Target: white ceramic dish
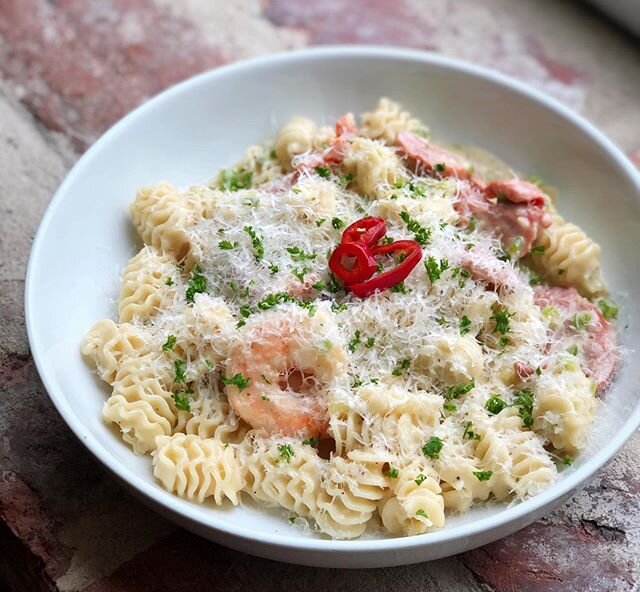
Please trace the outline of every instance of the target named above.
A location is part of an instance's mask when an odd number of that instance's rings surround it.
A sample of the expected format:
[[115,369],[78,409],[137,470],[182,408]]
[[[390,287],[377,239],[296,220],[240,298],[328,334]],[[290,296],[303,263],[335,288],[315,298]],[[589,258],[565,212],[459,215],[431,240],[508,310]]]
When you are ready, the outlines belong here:
[[64,181],[47,210],[35,239],[27,273],[26,316],[33,356],[50,397],[69,426],[94,455],[148,504],[190,530],[235,549],[283,561],[331,567],[379,567],[434,559],[467,550],[509,534],[529,524],[565,500],[611,458],[640,424],[638,393],[640,365],[626,362],[599,412],[589,446],[570,469],[542,494],[519,505],[483,507],[451,520],[443,531],[413,537],[334,541],[306,534],[291,527],[283,517],[251,507],[224,509],[190,503],[168,493],[153,482],[149,457],[136,457],[100,419],[105,393],[81,358],[78,343],[94,321],[114,314],[118,272],[137,247],[126,212],[138,186],[164,179],[183,185],[208,179],[220,167],[233,163],[248,145],[269,136],[292,114],[302,114],[327,122],[346,111],[362,112],[384,94],[395,98],[430,126],[436,135],[452,141],[484,146],[522,172],[537,174],[560,189],[560,209],[603,245],[603,269],[623,308],[622,341],[629,350],[640,350],[640,337],[634,331],[640,317],[640,300],[623,297],[640,293],[637,254],[640,250],[640,180],[636,171],[617,148],[588,123],[559,104],[517,82],[470,65],[419,52],[365,47],[329,47],[263,58],[226,67],[194,77],[151,100],[118,123],[88,150]]

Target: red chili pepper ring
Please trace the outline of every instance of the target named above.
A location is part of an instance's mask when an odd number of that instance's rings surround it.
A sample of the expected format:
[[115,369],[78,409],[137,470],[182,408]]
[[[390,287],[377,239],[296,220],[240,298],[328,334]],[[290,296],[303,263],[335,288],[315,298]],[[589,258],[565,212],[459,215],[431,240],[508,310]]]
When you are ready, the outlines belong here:
[[344,230],[341,241],[342,244],[351,243],[362,243],[368,246],[373,246],[386,234],[387,230],[385,221],[381,218],[373,217],[365,217],[353,223]]
[[362,280],[352,283],[345,282],[345,287],[351,292],[357,296],[363,298],[372,294],[376,291],[383,291],[403,281],[422,259],[422,248],[418,242],[411,240],[400,240],[389,244],[376,246],[371,251],[372,255],[405,255],[404,259],[395,267],[374,277],[369,276],[371,279]]
[[376,270],[377,264],[370,249],[364,244],[357,242],[350,242],[339,245],[332,254],[328,262],[330,270],[341,280],[346,284],[355,282],[362,282],[370,278]]

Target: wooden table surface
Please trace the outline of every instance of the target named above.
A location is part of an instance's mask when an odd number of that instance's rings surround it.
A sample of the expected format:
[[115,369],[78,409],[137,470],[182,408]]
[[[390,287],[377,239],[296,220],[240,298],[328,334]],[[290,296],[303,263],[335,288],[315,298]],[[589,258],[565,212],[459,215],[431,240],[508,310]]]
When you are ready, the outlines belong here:
[[240,554],[188,534],[145,508],[109,476],[72,435],[49,402],[30,357],[23,316],[24,274],[31,241],[48,199],[79,155],[111,124],[147,98],[188,75],[246,57],[316,44],[339,43],[372,43],[408,46],[443,53],[496,69],[527,82],[587,116],[640,165],[640,42],[577,1],[563,0],[228,0],[0,0],[0,327],[0,592],[24,592],[48,590],[95,592],[120,591],[141,592],[373,590],[434,591],[637,591],[640,581],[640,438],[637,434],[618,456],[585,488],[552,514],[510,537],[456,557],[425,564],[380,570],[323,570],[276,563]]

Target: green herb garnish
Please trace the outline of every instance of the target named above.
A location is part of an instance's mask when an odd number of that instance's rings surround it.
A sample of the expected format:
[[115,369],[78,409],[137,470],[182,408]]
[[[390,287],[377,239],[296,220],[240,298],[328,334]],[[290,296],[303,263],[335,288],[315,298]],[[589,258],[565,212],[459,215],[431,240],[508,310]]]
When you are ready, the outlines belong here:
[[262,259],[264,255],[264,247],[261,239],[256,233],[252,226],[245,226],[243,229],[245,233],[247,233],[251,239],[253,248],[255,253],[256,260]]
[[222,382],[226,385],[232,385],[237,387],[241,391],[247,387],[249,383],[250,379],[245,377],[240,373],[236,373],[235,375],[229,378],[224,376],[221,377]]
[[459,398],[462,395],[466,394],[472,390],[475,386],[475,379],[471,379],[468,383],[464,383],[448,387],[445,392],[445,398],[450,400]]
[[612,320],[617,318],[619,311],[618,306],[611,299],[607,298],[603,298],[598,300],[597,304],[606,320]]
[[178,410],[190,412],[191,411],[190,406],[190,402],[187,396],[184,395],[177,391],[173,393],[172,398],[176,407]]
[[422,451],[425,456],[434,459],[438,459],[441,451],[443,447],[443,441],[439,437],[433,436],[422,446]]
[[195,265],[194,269],[185,293],[186,301],[189,303],[194,303],[195,295],[199,293],[205,293],[207,289],[207,280],[205,276],[201,274],[200,266]]
[[519,415],[521,418],[525,427],[529,428],[533,426],[533,418],[532,411],[533,413],[534,394],[528,389],[524,389],[515,393],[516,396],[514,400],[513,405],[519,408]]
[[472,323],[470,319],[465,315],[460,319],[459,325],[460,335],[464,335],[470,332]]
[[168,351],[173,350],[174,347],[176,343],[177,339],[175,335],[168,335],[165,343],[163,344],[162,349],[164,351]]
[[218,178],[218,182],[219,188],[223,190],[234,191],[241,189],[250,188],[252,181],[252,172],[244,169],[231,169],[221,171]]
[[280,457],[290,464],[292,456],[295,456],[295,452],[290,444],[283,444],[278,446],[278,450]]
[[493,394],[487,401],[485,405],[485,409],[490,413],[495,415],[500,413],[504,409],[509,405],[497,394]]
[[416,220],[410,216],[410,214],[406,211],[402,211],[400,214],[401,219],[405,222],[406,226],[409,231],[414,233],[414,239],[423,246],[429,244],[431,237],[431,230],[424,227]]

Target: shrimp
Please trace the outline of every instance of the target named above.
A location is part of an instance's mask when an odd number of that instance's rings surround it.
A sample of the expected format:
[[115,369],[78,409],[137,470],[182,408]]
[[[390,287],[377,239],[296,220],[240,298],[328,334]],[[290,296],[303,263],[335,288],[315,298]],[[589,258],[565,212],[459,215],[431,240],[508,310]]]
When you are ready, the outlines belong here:
[[347,357],[342,337],[327,305],[320,303],[314,315],[294,304],[285,305],[249,320],[236,342],[231,346],[226,366],[227,379],[241,374],[236,384],[227,384],[228,399],[235,412],[255,429],[262,429],[270,434],[306,438],[325,435],[328,426],[327,391],[344,376]]

